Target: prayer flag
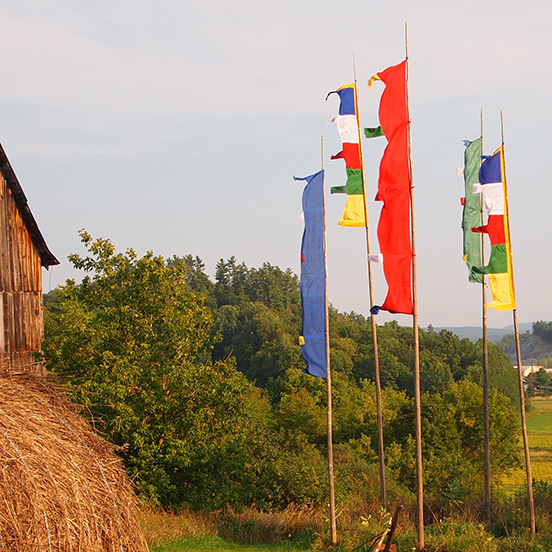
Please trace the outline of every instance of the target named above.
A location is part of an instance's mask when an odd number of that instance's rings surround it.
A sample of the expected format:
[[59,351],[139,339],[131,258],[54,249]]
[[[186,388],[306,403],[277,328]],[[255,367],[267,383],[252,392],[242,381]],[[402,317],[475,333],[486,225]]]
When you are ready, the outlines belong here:
[[474,233],[472,228],[481,226],[482,222],[482,213],[481,194],[473,194],[473,186],[479,182],[479,171],[481,164],[481,145],[482,139],[480,137],[473,141],[465,141],[466,148],[464,152],[464,166],[465,196],[463,199],[463,215],[462,219],[463,239],[463,257],[469,269],[469,276],[468,278],[470,282],[479,283],[483,283],[483,275],[479,272],[475,271],[473,267],[481,267],[481,237],[478,233]]
[[329,93],[327,97],[334,93],[338,94],[340,101],[339,114],[328,122],[336,122],[342,142],[342,151],[330,158],[333,159],[345,159],[347,178],[346,186],[331,187],[331,193],[347,193],[347,199],[342,216],[338,223],[339,226],[366,227],[365,206],[363,192],[363,180],[359,138],[360,133],[359,129],[357,108],[356,83],[343,86],[335,91]]
[[300,289],[303,313],[300,341],[301,349],[306,365],[305,372],[318,377],[327,378],[326,329],[326,274],[324,232],[324,171],[322,170],[312,175],[304,178],[293,177],[297,180],[305,180],[307,184],[303,192],[302,203],[305,223],[301,249],[301,264]]
[[491,252],[488,265],[480,268],[474,267],[474,271],[488,274],[493,300],[487,307],[499,310],[511,310],[516,308],[512,272],[512,258],[507,219],[508,206],[507,201],[504,156],[504,148],[502,144],[492,155],[484,160],[479,171],[479,182],[473,185],[473,194],[481,194],[487,216],[487,224],[471,229],[475,232],[488,234],[491,244]]
[[383,130],[382,130],[381,126],[379,126],[375,128],[364,128],[364,133],[367,139],[368,138],[372,138],[382,136],[384,136]]
[[381,126],[388,143],[381,160],[377,194],[376,199],[382,201],[383,205],[378,226],[378,238],[383,260],[384,273],[388,284],[388,292],[384,303],[380,308],[391,313],[412,314],[412,258],[410,204],[410,177],[408,153],[408,119],[406,97],[406,60],[399,64],[388,68],[371,78],[369,84],[380,79],[386,86],[380,101],[379,116]]

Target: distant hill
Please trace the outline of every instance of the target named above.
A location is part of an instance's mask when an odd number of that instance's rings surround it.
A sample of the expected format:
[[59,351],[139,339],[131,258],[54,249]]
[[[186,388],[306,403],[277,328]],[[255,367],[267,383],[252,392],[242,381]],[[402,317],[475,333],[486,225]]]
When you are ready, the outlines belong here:
[[[552,344],[546,340],[542,339],[540,336],[531,334],[530,336],[521,336],[520,343],[520,351],[523,365],[536,365],[542,359],[549,359],[552,355]],[[505,352],[512,362],[516,364],[516,352],[515,345],[513,344],[507,347]]]
[[[482,337],[482,328],[475,326],[463,326],[459,327],[433,327],[436,332],[445,329],[450,331],[461,338],[468,338],[470,341],[475,342]],[[513,324],[503,328],[488,328],[488,340],[499,345],[504,335],[511,333],[512,335],[514,332]],[[519,331],[521,334],[527,331],[532,331],[533,322],[519,324]]]
[[[552,356],[552,344],[544,340],[537,335],[532,335],[533,323],[527,323],[519,324],[519,331],[521,336],[520,343],[520,348],[523,365],[535,364],[541,359],[546,359]],[[469,326],[463,326],[461,327],[434,327],[435,332],[445,329],[450,331],[461,338],[467,338],[474,343],[483,336],[481,327]],[[505,334],[514,334],[513,325],[502,328],[488,328],[488,335],[489,341],[499,345]],[[505,352],[513,364],[517,364],[515,345],[511,344],[507,348]],[[527,332],[531,335],[522,335]]]

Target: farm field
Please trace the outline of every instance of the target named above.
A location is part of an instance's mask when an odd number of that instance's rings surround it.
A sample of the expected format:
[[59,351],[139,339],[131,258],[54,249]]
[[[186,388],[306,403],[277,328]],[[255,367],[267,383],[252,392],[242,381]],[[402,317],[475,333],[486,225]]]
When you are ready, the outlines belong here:
[[[530,450],[532,477],[535,480],[542,480],[552,483],[552,398],[543,398],[539,397],[531,399],[531,409],[527,416],[527,425]],[[507,486],[512,486],[523,485],[525,482],[525,470],[522,468],[514,472],[504,480]]]

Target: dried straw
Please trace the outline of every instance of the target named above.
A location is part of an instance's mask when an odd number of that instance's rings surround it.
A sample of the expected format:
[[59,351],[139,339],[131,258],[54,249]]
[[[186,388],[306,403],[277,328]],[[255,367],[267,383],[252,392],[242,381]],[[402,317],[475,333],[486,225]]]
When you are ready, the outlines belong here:
[[111,445],[99,437],[77,413],[67,399],[43,378],[30,376],[0,377],[0,550],[86,552],[146,552],[147,548],[138,523],[135,499],[130,489],[129,479]]

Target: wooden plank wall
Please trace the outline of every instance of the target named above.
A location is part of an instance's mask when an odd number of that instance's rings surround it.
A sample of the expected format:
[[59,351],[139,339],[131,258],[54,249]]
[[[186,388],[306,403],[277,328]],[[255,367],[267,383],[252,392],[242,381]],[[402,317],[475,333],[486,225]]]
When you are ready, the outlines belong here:
[[0,370],[6,372],[24,372],[45,373],[42,364],[34,362],[33,352],[40,350],[43,337],[43,316],[42,301],[41,260],[32,242],[5,180],[0,173]]

